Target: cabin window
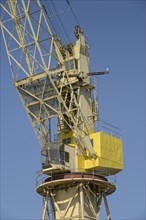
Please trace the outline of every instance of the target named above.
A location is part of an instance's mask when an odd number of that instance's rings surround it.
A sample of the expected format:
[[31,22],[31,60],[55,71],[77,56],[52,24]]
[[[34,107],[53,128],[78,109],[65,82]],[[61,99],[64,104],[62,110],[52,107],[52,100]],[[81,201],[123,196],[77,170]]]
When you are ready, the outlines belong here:
[[69,153],[67,152],[65,152],[65,162],[69,163]]
[[71,138],[65,138],[67,139],[63,139],[63,144],[67,144],[66,145],[71,143]]
[[46,161],[47,157],[47,150],[45,150],[41,152],[41,158],[42,162],[45,161]]

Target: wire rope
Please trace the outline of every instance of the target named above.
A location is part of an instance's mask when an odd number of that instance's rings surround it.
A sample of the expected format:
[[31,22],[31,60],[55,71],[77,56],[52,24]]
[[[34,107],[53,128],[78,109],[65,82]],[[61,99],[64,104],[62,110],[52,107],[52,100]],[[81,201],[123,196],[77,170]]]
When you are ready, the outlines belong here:
[[[49,22],[55,34],[56,35],[60,37],[64,44],[65,42],[66,44],[65,36],[64,38],[63,32],[62,32],[57,20],[54,15],[53,9],[52,9],[50,4],[49,3],[50,2],[52,5],[52,3],[53,2],[49,1],[48,1],[48,5],[45,0],[43,0],[44,7],[43,5],[43,7],[46,14]],[[48,11],[49,13],[51,16],[48,15]]]
[[[61,38],[61,39],[65,44],[66,42],[66,40],[64,36],[63,31],[62,31],[60,26],[57,20],[57,18],[58,14],[54,11],[53,5],[53,1],[50,1],[50,7],[52,15],[52,17],[54,20],[54,22],[56,26],[56,28],[59,34],[58,34]],[[49,4],[48,5],[49,7]]]
[[[60,26],[61,26],[66,38],[67,38],[68,42],[70,42],[70,38],[68,33],[65,27],[59,14],[56,16],[58,16],[58,20],[60,24]],[[52,5],[54,9],[55,13],[57,13],[57,10],[54,3],[53,2],[52,0]]]
[[[71,39],[62,21],[60,14],[57,10],[55,5],[54,2],[49,0],[49,1],[42,0],[43,2],[43,7],[46,14],[49,22],[55,34],[60,37],[60,38],[65,45],[68,43],[71,43]],[[62,13],[67,11],[70,10],[78,26],[80,26],[79,22],[77,18],[69,0],[66,0],[67,3],[69,7],[69,9],[62,12]],[[50,16],[48,14],[49,12]]]
[[76,16],[70,3],[69,0],[66,0],[67,3],[72,13],[74,18],[78,25],[79,26],[80,26],[79,22]]
[[[47,20],[48,20],[50,25],[51,25],[53,31],[57,36],[58,31],[56,27],[55,21],[54,21],[51,8],[47,5],[45,4],[47,3],[43,0],[43,4],[44,2],[43,7],[43,8],[46,14],[47,18]],[[49,12],[50,16],[48,14]]]

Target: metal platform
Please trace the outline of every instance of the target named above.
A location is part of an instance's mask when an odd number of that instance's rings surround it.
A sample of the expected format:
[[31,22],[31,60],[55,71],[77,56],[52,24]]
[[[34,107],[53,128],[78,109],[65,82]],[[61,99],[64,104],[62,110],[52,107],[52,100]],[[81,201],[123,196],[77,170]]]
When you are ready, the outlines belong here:
[[92,219],[99,220],[100,218],[100,212],[102,199],[104,200],[105,208],[108,220],[111,220],[110,214],[109,210],[106,196],[113,193],[116,189],[116,186],[108,181],[104,176],[97,175],[90,173],[73,173],[67,173],[57,174],[53,175],[46,179],[38,186],[36,190],[44,199],[44,207],[43,211],[42,220],[45,220],[48,215],[48,219],[59,220],[70,220],[74,219],[79,220],[89,220],[87,219],[94,220]]
[[43,196],[47,196],[46,195],[47,190],[57,189],[61,189],[72,186],[76,185],[79,183],[94,185],[97,189],[97,193],[104,191],[106,192],[106,195],[112,194],[116,189],[116,186],[108,181],[108,179],[100,175],[97,175],[89,173],[63,173],[61,174],[57,174],[53,175],[48,178],[38,186],[36,190],[37,192],[38,193]]

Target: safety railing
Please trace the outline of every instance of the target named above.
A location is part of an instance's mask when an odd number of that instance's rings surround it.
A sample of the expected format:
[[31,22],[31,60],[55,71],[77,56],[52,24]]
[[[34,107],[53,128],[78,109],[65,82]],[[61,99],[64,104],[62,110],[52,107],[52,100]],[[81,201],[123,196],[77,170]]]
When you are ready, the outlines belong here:
[[[75,170],[67,171],[65,172],[68,174],[70,174],[70,178],[74,178],[74,174],[76,173],[76,174],[78,173],[83,175],[83,176],[87,174],[90,174],[90,176],[93,176],[93,180],[95,176],[98,175],[103,178],[106,178],[108,181],[109,182],[113,184],[114,185],[116,185],[116,175],[112,175],[111,177],[110,173],[108,176],[104,176],[100,174],[95,170],[93,170],[90,172],[85,172],[85,170],[80,168],[79,170],[73,169]],[[37,171],[36,186],[37,187],[43,183],[48,179],[50,180],[48,181],[54,181],[56,176],[57,179],[59,179],[59,175],[60,177],[61,180],[63,174],[61,171],[60,175],[59,173],[55,174],[52,172],[51,171],[49,175],[43,174],[42,170],[41,172],[40,170],[38,173]]]
[[121,139],[121,129],[108,123],[101,120],[97,121],[95,124],[95,128],[96,132],[100,132],[102,131],[115,137]]

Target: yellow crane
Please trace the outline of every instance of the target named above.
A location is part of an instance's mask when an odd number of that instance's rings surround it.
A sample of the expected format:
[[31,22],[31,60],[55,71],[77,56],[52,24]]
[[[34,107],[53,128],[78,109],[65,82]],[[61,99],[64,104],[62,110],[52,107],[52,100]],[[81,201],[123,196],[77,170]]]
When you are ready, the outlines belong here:
[[[2,15],[0,23],[2,34],[4,41],[12,74],[13,83],[18,93],[38,139],[40,144],[41,162],[42,168],[38,175],[45,175],[45,180],[38,184],[36,190],[44,199],[44,207],[42,216],[42,220],[49,219],[63,220],[64,219],[96,219],[100,219],[100,211],[102,199],[104,200],[108,220],[111,219],[106,196],[114,192],[116,188],[114,184],[108,181],[107,177],[115,174],[119,172],[123,169],[122,146],[122,142],[119,130],[103,122],[103,125],[98,132],[95,125],[99,122],[99,115],[97,99],[95,95],[96,87],[93,82],[97,75],[105,74],[109,71],[90,73],[90,49],[88,44],[85,39],[84,33],[79,25],[75,26],[74,32],[75,36],[75,43],[71,43],[63,44],[61,38],[52,32],[48,17],[47,9],[41,0],[8,0],[1,3]],[[67,2],[70,7],[69,1]]]

